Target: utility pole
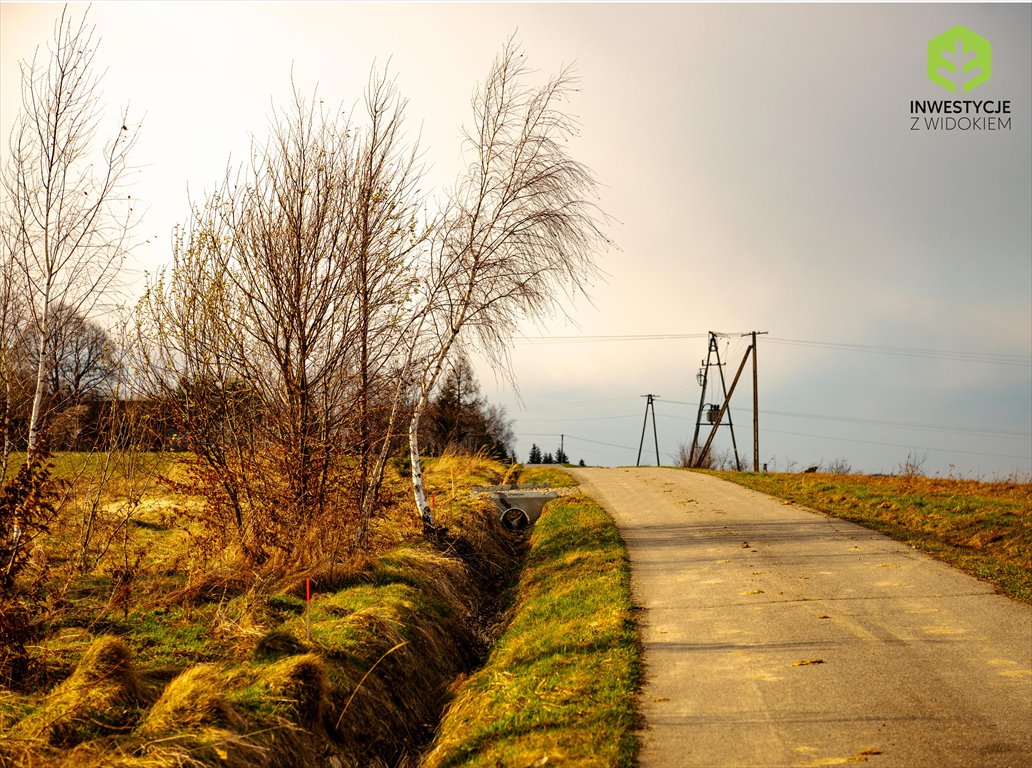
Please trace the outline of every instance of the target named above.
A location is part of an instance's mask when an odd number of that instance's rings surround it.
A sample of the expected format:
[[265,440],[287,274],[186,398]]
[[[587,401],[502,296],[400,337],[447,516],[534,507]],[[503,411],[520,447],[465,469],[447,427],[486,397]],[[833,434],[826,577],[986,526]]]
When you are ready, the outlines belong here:
[[[751,344],[745,352],[729,389],[726,385],[723,373],[723,361],[721,361],[717,341],[718,334],[710,331],[708,354],[697,377],[702,390],[689,461],[690,466],[697,467],[702,466],[707,458],[717,430],[726,419],[730,432],[737,470],[742,471],[730,410],[730,401],[750,355],[752,356],[753,400],[753,445],[754,471],[759,471],[758,371],[756,350],[757,336],[768,333],[754,331],[740,335],[751,337]],[[716,365],[720,376],[720,383],[724,398],[722,405],[710,404],[706,414],[706,419],[711,426],[708,436],[700,448],[700,430],[703,420],[703,412],[706,407],[705,400],[707,389],[709,369],[711,365]]]
[[[700,467],[705,463],[717,428],[721,425],[726,417],[731,436],[736,468],[741,469],[732,417],[725,404],[730,400],[730,393],[727,387],[723,369],[725,363],[721,359],[717,338],[727,336],[710,330],[708,337],[708,351],[706,359],[702,361],[698,379],[701,389],[699,407],[689,460],[689,467]],[[720,389],[724,399],[725,407],[718,407],[716,403],[706,404],[705,400],[708,391],[709,373],[710,366],[716,366],[719,375]],[[704,446],[700,445],[700,429],[703,423],[703,414],[706,410],[706,421],[712,428]],[[735,389],[733,383],[731,393]]]
[[656,428],[654,401],[659,395],[648,394],[641,396],[647,398],[643,428],[639,448],[638,456],[636,462],[636,466],[640,466],[640,462],[650,408],[652,413],[652,417],[657,466],[661,466],[658,445],[658,434]]
[[757,342],[757,335],[765,335],[769,332],[761,332],[753,331],[748,335],[751,335],[751,342],[753,389],[753,471],[758,473],[760,468],[759,453],[758,383]]
[[753,385],[753,453],[754,463],[753,472],[759,472],[759,435],[758,402],[757,339],[757,332],[751,332],[752,342],[752,363]]

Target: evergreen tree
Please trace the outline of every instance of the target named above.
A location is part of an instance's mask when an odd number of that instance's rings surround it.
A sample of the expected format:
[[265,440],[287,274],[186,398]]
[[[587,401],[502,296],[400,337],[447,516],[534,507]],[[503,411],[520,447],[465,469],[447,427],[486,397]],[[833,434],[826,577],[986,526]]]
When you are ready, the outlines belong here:
[[555,463],[560,464],[565,464],[569,463],[569,458],[561,446],[556,452],[555,457]]
[[538,464],[542,463],[542,456],[541,452],[539,448],[536,444],[532,444],[529,455],[528,460],[528,464]]
[[503,408],[487,404],[480,392],[477,380],[468,361],[461,357],[451,368],[436,397],[431,401],[421,422],[421,441],[430,455],[440,455],[449,450],[472,454],[483,451],[489,456],[504,461],[511,455],[514,439],[511,423]]

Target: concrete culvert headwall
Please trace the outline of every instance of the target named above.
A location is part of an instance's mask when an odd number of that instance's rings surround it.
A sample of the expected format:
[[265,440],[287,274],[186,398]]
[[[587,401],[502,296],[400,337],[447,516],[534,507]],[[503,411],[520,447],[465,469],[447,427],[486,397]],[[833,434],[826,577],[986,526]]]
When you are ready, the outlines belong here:
[[498,491],[490,491],[488,495],[500,511],[499,519],[505,527],[511,530],[520,530],[528,527],[539,519],[545,505],[558,496],[553,492],[529,491],[520,490],[512,491]]

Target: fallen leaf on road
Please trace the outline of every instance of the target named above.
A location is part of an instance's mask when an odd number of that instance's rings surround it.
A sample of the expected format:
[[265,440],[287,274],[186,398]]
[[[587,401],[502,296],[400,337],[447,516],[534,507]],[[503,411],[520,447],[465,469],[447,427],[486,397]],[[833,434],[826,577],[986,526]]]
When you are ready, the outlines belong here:
[[794,662],[792,666],[797,666],[816,665],[823,664],[826,662],[821,659],[810,659],[808,660],[802,660]]

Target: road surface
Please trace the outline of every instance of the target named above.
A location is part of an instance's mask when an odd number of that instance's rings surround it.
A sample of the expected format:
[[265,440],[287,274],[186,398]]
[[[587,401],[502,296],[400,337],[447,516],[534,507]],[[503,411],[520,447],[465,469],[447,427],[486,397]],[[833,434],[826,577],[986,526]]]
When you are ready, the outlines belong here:
[[646,722],[640,764],[645,768],[849,765],[941,767],[1032,766],[1032,608],[995,593],[991,586],[874,532],[702,474],[662,468],[572,470],[583,490],[613,515],[629,548],[634,598],[643,609],[646,678],[641,707]]

